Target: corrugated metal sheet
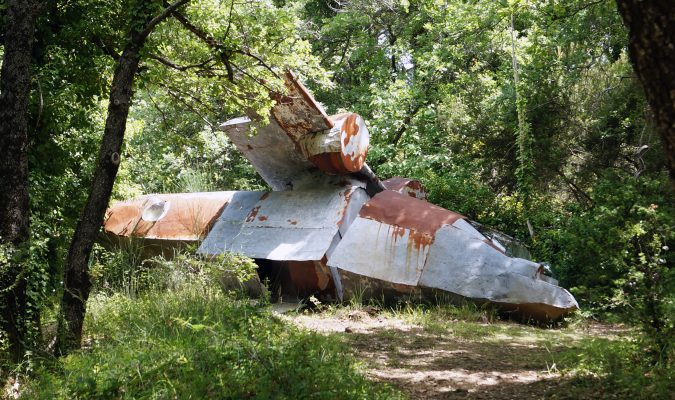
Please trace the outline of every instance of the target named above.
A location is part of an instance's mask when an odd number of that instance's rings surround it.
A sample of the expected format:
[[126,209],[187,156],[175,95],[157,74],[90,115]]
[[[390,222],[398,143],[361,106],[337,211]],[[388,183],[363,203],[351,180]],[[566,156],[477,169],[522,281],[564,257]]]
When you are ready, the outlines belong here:
[[229,204],[218,219],[209,234],[203,242],[198,250],[199,253],[212,255],[224,253],[232,246],[232,243],[241,230],[243,224],[250,213],[262,196],[267,194],[267,192],[257,191],[239,191],[234,193]]
[[[226,251],[238,252],[253,258],[262,258],[272,260],[294,260],[298,261],[321,260],[329,249],[334,240],[350,205],[358,207],[367,197],[362,195],[363,189],[359,187],[337,188],[333,186],[319,188],[312,190],[273,192],[260,196],[255,203],[251,201],[247,203],[248,213],[244,216],[244,209],[237,214],[234,223],[228,207],[198,251],[207,254],[214,254]],[[238,231],[236,225],[241,226]],[[360,193],[354,196],[354,192]]]
[[386,280],[398,284],[417,285],[429,250],[429,244],[431,237],[420,240],[416,231],[359,217],[353,223],[346,235],[329,258],[329,265],[351,272],[378,279]]
[[461,295],[468,298],[515,305],[528,304],[532,307],[536,304],[543,304],[550,320],[579,307],[572,295],[566,290],[541,279],[541,266],[528,260],[509,257],[491,247],[480,240],[469,236],[465,233],[453,227],[446,226],[437,231],[435,243],[431,248],[427,262],[419,282],[421,286],[440,289]]

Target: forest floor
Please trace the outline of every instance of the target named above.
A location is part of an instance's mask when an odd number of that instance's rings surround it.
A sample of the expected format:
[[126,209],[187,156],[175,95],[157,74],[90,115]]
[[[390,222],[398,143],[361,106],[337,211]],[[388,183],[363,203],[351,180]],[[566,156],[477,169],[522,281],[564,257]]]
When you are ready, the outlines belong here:
[[353,349],[354,356],[362,362],[366,374],[373,380],[390,384],[412,399],[529,399],[552,398],[614,398],[623,396],[606,387],[596,376],[586,374],[582,377],[560,364],[577,365],[584,356],[584,344],[625,341],[631,333],[624,326],[586,323],[581,326],[547,329],[503,321],[487,322],[485,316],[479,317],[477,323],[458,319],[443,319],[434,314],[380,312],[368,306],[364,309],[340,309],[329,312],[299,313],[287,313],[282,317],[298,326],[343,340]]

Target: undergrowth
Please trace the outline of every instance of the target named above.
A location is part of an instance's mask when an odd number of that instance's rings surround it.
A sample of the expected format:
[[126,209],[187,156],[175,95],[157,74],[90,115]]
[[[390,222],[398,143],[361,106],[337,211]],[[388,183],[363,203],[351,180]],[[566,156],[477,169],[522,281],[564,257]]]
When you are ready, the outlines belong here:
[[365,378],[358,364],[341,343],[315,333],[302,331],[276,318],[265,301],[254,302],[225,291],[205,273],[199,279],[188,279],[168,291],[149,290],[132,297],[121,293],[99,292],[91,297],[88,303],[83,350],[61,359],[45,362],[24,385],[21,398],[56,399],[102,399],[133,398],[156,399],[174,398],[263,399],[288,399],[305,398],[328,399],[397,398],[399,394],[387,386],[373,383]]

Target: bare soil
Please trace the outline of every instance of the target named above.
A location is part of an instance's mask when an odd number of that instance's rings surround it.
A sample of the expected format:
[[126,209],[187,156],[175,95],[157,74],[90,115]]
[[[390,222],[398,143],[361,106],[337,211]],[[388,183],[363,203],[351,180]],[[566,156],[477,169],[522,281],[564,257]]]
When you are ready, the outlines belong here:
[[573,347],[579,335],[610,336],[621,334],[621,327],[596,324],[584,328],[582,333],[571,330],[542,329],[508,322],[484,323],[450,322],[436,329],[405,321],[392,315],[379,315],[362,311],[350,311],[331,315],[319,313],[290,314],[283,317],[302,327],[341,338],[352,348],[355,356],[362,361],[370,378],[393,385],[412,399],[529,399],[552,398],[607,398],[613,395],[603,393],[588,381],[580,383],[572,376],[560,374],[556,364],[556,355]]

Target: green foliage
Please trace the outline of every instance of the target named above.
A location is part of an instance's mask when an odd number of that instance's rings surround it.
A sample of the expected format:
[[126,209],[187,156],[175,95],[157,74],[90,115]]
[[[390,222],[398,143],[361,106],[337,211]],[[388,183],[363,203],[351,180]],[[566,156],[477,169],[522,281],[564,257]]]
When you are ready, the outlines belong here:
[[47,297],[50,280],[50,276],[44,262],[47,239],[38,236],[33,233],[32,237],[19,247],[6,243],[0,243],[0,270],[3,278],[8,277],[15,278],[11,281],[0,281],[0,294],[12,291],[19,287],[23,287],[24,291],[21,295],[13,298],[18,304],[0,304],[0,311],[6,307],[23,310],[18,320],[13,323],[23,340],[22,346],[28,351],[18,365],[13,365],[13,361],[8,352],[10,344],[7,333],[0,329],[0,373],[13,369],[29,373],[33,368],[32,352],[43,346],[41,334],[41,312]]
[[629,338],[620,338],[615,340],[587,338],[579,343],[576,349],[566,351],[556,356],[555,362],[559,369],[565,374],[571,375],[573,384],[568,395],[572,397],[585,392],[602,393],[617,398],[667,399],[671,397],[675,380],[674,370],[664,365],[655,367],[650,364],[650,359],[643,356],[643,350],[638,342]]
[[[564,284],[569,285],[574,293],[584,302],[600,309],[617,311],[640,323],[647,335],[647,340],[645,344],[656,360],[673,362],[672,338],[674,333],[673,305],[675,301],[675,272],[672,267],[675,263],[670,247],[675,237],[675,214],[671,203],[672,193],[669,184],[665,179],[653,180],[643,177],[639,179],[608,173],[592,193],[593,207],[588,209],[574,208],[567,218],[564,228],[548,239],[561,248],[555,263],[556,269]],[[588,272],[590,266],[594,273]]]
[[[577,0],[541,2],[452,2],[414,1],[403,3],[353,1],[338,4],[336,11],[320,7],[323,2],[307,1],[305,17],[317,28],[306,34],[322,38],[312,44],[340,91],[318,87],[314,91],[331,112],[347,109],[361,113],[368,120],[372,147],[367,161],[382,178],[401,175],[419,179],[427,186],[431,201],[528,242],[537,260],[550,261],[563,286],[572,288],[582,306],[612,312],[645,328],[653,360],[672,359],[668,344],[672,337],[672,248],[673,203],[668,181],[663,172],[663,148],[654,130],[644,96],[632,70],[626,51],[627,35],[613,0],[594,2]],[[514,58],[519,66],[519,83],[514,83]],[[526,221],[534,227],[534,238],[529,236]],[[515,17],[513,43],[511,36],[511,14]]]
[[340,343],[315,333],[301,331],[274,317],[266,306],[254,306],[247,300],[236,300],[212,285],[191,281],[170,292],[152,292],[134,299],[117,294],[111,296],[100,294],[90,300],[85,328],[89,349],[69,356],[42,370],[23,393],[25,398],[59,399],[64,398],[223,398],[323,398],[390,398],[398,396],[388,388],[373,384],[363,377],[358,366]]

